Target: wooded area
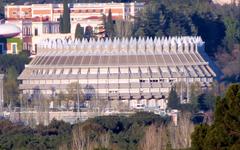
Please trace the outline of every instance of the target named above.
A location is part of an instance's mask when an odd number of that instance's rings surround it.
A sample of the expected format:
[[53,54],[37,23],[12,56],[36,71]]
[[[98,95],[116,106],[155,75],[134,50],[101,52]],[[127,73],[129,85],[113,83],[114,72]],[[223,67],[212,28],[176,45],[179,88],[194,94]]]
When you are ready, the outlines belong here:
[[239,143],[240,123],[239,117],[240,87],[239,83],[229,87],[224,97],[217,99],[216,108],[214,112],[215,120],[212,122],[207,122],[197,126],[194,131],[195,126],[192,121],[191,114],[185,111],[182,112],[179,116],[179,121],[177,127],[172,123],[168,117],[163,117],[149,113],[138,113],[128,117],[118,116],[111,116],[97,117],[78,124],[71,125],[65,122],[53,120],[48,126],[38,125],[34,129],[20,124],[14,124],[6,120],[0,120],[0,149],[30,149],[35,150],[39,149],[43,150],[48,149],[60,149],[64,150],[68,149],[79,150],[89,149],[87,150],[99,149],[103,150],[118,149],[145,150],[178,149],[191,149],[195,150],[208,149],[217,149],[226,148],[239,149],[240,147]]

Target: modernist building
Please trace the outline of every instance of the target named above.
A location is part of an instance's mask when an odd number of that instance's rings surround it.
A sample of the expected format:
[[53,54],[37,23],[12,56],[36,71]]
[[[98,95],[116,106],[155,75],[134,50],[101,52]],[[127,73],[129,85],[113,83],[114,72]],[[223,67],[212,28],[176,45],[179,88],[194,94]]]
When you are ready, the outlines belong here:
[[216,74],[209,65],[205,58],[204,43],[200,37],[165,37],[152,39],[150,38],[145,39],[141,38],[137,39],[133,38],[129,39],[116,39],[112,40],[108,39],[104,40],[81,40],[46,40],[40,43],[36,57],[26,67],[19,77],[22,82],[20,88],[24,94],[34,94],[36,90],[45,95],[51,95],[53,91],[57,93],[61,91],[66,92],[70,83],[78,82],[82,88],[85,96],[93,95],[99,98],[108,99],[163,99],[168,96],[169,90],[173,84],[183,81],[187,83],[199,82],[202,88],[206,88],[210,86]]

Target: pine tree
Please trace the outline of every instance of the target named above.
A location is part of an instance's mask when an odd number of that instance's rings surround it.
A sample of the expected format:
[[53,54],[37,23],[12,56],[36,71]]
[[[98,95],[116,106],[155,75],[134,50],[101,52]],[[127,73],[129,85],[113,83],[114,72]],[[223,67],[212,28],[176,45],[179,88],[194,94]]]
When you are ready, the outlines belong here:
[[78,23],[76,27],[75,34],[75,39],[82,39],[84,35],[84,31],[83,27],[80,27],[82,26]]
[[64,10],[63,17],[63,33],[70,33],[71,31],[70,15],[70,11],[68,7],[68,0],[64,0],[63,3]]
[[112,13],[110,8],[108,14],[106,21],[105,22],[105,32],[107,37],[112,38],[115,36],[114,26],[112,18]]
[[4,18],[4,5],[2,0],[0,0],[0,19]]
[[84,37],[85,38],[89,40],[89,39],[93,37],[93,30],[91,26],[87,26],[85,30]]
[[180,105],[180,100],[177,94],[175,87],[172,87],[168,97],[168,108],[175,109],[179,109]]
[[9,105],[13,106],[17,104],[18,95],[18,91],[17,76],[17,72],[15,68],[16,67],[10,67],[7,69],[6,80],[4,82],[4,94],[5,104],[11,104]]
[[63,21],[63,16],[61,14],[60,19],[60,33],[64,33],[63,30],[64,26]]
[[240,117],[239,119],[240,113],[240,84],[234,84],[236,85],[231,85],[228,89],[226,95],[222,98],[217,98],[216,108],[214,113],[215,119],[212,125],[211,126],[203,125],[197,127],[192,135],[192,147],[195,149],[240,149]]

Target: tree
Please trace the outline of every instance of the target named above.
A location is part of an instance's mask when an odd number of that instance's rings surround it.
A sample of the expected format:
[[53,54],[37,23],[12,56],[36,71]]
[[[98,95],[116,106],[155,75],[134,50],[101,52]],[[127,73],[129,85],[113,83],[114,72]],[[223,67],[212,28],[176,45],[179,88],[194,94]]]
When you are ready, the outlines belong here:
[[94,123],[86,122],[82,124],[78,124],[73,128],[72,135],[72,149],[75,150],[84,150],[103,149],[105,148],[106,149],[110,147],[110,135],[101,125]]
[[194,111],[198,111],[199,109],[198,105],[199,106],[198,100],[199,96],[201,93],[200,89],[201,91],[200,85],[197,81],[196,83],[191,84],[190,89],[190,101],[192,108]]
[[79,98],[79,100],[81,104],[84,100],[84,97],[82,89],[80,85],[78,84],[80,83],[74,82],[72,84],[71,82],[68,86],[67,93],[68,94],[67,98],[68,100],[67,105],[69,105],[69,100],[75,101],[74,102],[76,106],[77,103]]
[[85,30],[84,37],[85,38],[89,40],[89,39],[93,37],[93,28],[91,26],[87,26]]
[[182,112],[180,113],[179,114],[179,118],[177,122],[177,126],[175,125],[173,121],[172,122],[168,124],[168,135],[170,139],[169,140],[171,144],[171,148],[174,149],[186,149],[191,147],[191,134],[193,133],[194,129],[194,125],[192,121],[191,120],[191,113],[186,112]]
[[60,33],[64,33],[63,29],[64,30],[63,16],[61,14],[60,19],[60,21],[59,22],[60,26],[59,27],[61,28],[59,29]]
[[68,7],[68,0],[63,0],[64,11],[63,16],[63,33],[70,33],[71,31],[70,15],[70,11]]
[[148,127],[147,128],[145,132],[145,136],[143,138],[140,142],[139,147],[140,150],[162,150],[167,149],[167,145],[168,139],[166,126],[163,124],[162,123],[159,127],[155,124],[153,124]]
[[[112,13],[110,8],[108,14],[108,15],[106,19],[106,21],[104,21],[105,33],[107,37],[112,38],[115,36],[114,26],[112,18]],[[105,17],[102,18],[105,19]]]
[[4,85],[4,96],[5,104],[12,106],[19,104],[18,99],[18,93],[19,95],[18,91],[17,76],[17,72],[15,68],[16,67],[11,67],[7,69],[6,80],[5,78]]
[[238,35],[237,35],[239,31],[238,30],[237,28],[238,24],[237,20],[236,20],[233,18],[229,17],[225,17],[224,19],[224,23],[226,28],[226,35],[224,39],[224,42],[227,47],[228,52],[229,51],[232,51],[234,49],[234,45],[237,41]]
[[4,5],[2,0],[0,2],[0,21],[3,17],[4,19]]
[[133,26],[132,22],[128,21],[118,20],[120,21],[116,21],[114,28],[116,38],[117,37],[131,37],[133,33],[132,34]]
[[175,109],[179,109],[180,104],[180,100],[177,94],[176,90],[174,86],[172,86],[168,97],[168,108]]
[[66,97],[65,92],[64,94],[61,90],[57,95],[57,103],[58,107],[61,107],[61,102],[66,100]]
[[3,73],[7,73],[8,68],[12,67],[13,65],[17,72],[17,74],[19,74],[23,71],[25,64],[29,63],[30,61],[30,60],[27,55],[26,55],[22,53],[18,54],[20,55],[0,55],[0,72]]
[[240,147],[240,117],[239,119],[240,113],[240,84],[234,84],[229,87],[224,97],[222,98],[218,97],[217,99],[215,112],[214,113],[215,119],[212,125],[211,126],[205,125],[201,125],[197,127],[192,135],[192,147],[194,147],[194,149],[239,149]]
[[82,39],[84,35],[84,31],[83,27],[81,27],[79,23],[78,23],[76,27],[75,34],[75,39],[80,39],[81,40]]

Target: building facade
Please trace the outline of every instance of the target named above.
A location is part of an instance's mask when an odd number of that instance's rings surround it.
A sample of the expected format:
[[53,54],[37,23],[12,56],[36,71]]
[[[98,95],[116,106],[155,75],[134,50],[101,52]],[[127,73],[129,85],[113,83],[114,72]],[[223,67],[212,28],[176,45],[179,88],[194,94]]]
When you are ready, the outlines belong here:
[[17,54],[21,52],[22,48],[22,39],[17,36],[21,33],[21,29],[16,26],[17,25],[7,24],[0,24],[0,54]]
[[[79,83],[86,99],[90,96],[98,97],[96,99],[123,100],[147,100],[152,99],[157,101],[154,105],[158,105],[163,100],[167,97],[172,85],[182,82],[189,84],[198,82],[202,88],[206,88],[210,87],[216,74],[210,66],[205,57],[204,44],[200,37],[175,37],[165,38],[146,39],[140,38],[105,40],[81,40],[44,40],[39,46],[39,52],[36,56],[20,75],[18,79],[22,81],[20,88],[23,92],[23,94],[32,95],[37,91],[45,95],[52,95],[54,90],[55,93],[66,93],[70,83]],[[187,90],[185,99],[189,99],[189,92]]]
[[[96,28],[102,25],[102,19],[103,15],[108,15],[110,9],[112,13],[113,20],[129,20],[133,21],[134,20],[134,16],[144,7],[144,3],[139,3],[133,2],[135,3],[77,3],[69,4],[70,13],[71,21],[71,25],[72,33],[74,32],[76,27],[77,23],[80,23],[82,27],[93,26],[91,27]],[[47,19],[50,21],[54,21],[56,22],[60,20],[60,17],[63,13],[63,4],[34,4],[30,5],[7,5],[5,8],[5,15],[6,19],[17,20],[27,19],[40,18]]]
[[222,5],[231,4],[239,5],[240,3],[240,1],[238,0],[212,0],[214,3]]
[[[47,34],[57,34],[55,37],[60,33],[59,29],[59,25],[60,17],[63,13],[63,4],[34,4],[30,5],[7,5],[5,8],[5,17],[7,23],[16,25],[23,31],[19,36],[22,40],[23,44],[22,48],[31,52],[34,56],[37,52],[37,44],[39,40],[43,40]],[[103,19],[103,15],[107,16],[110,9],[112,13],[113,20],[126,20],[133,21],[135,16],[143,7],[145,3],[75,3],[73,4],[69,4],[70,13],[71,29],[71,34],[74,35],[76,27],[78,23],[86,30],[86,28],[91,28],[96,35],[104,32]]]
[[45,37],[46,34],[55,34],[59,33],[59,22],[56,22],[50,21],[46,19],[34,18],[36,19],[25,19],[19,20],[9,19],[5,21],[7,22],[5,23],[14,25],[20,28],[21,32],[17,37],[17,38],[21,39],[22,43],[21,44],[21,48],[24,50],[30,51],[31,55],[35,55],[37,51],[37,44],[38,40],[35,40],[36,38]]

